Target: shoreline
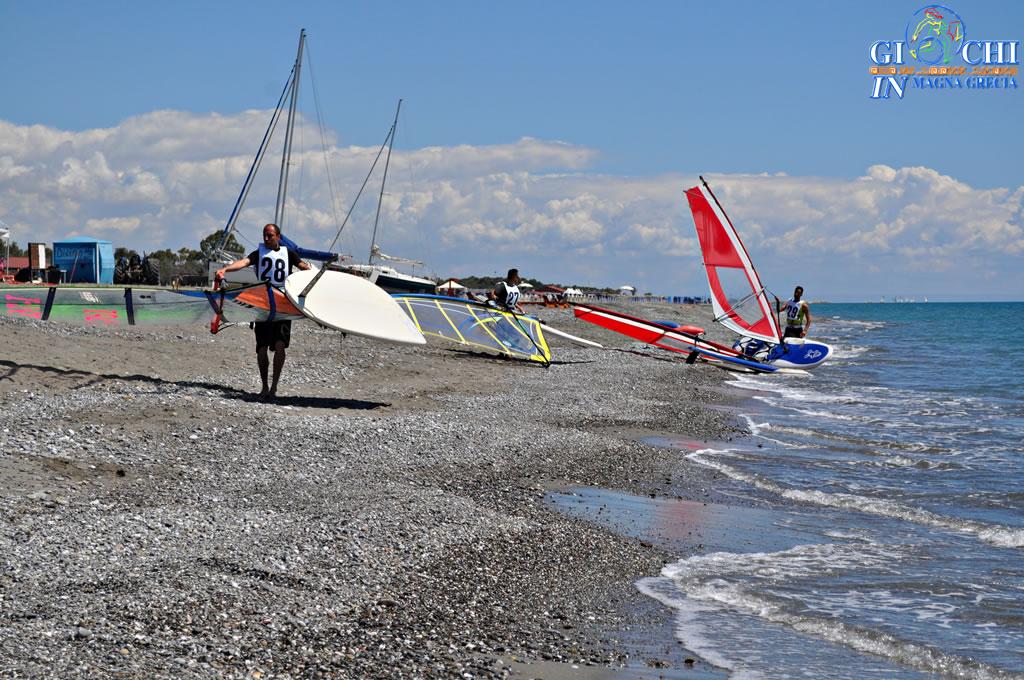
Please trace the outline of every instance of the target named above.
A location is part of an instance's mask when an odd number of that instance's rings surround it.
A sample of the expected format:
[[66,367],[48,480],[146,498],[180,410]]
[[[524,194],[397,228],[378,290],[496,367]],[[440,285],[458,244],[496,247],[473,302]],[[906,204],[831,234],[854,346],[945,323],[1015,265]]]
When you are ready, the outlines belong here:
[[[672,613],[632,585],[681,555],[556,511],[545,501],[550,489],[588,487],[663,498],[735,503],[715,492],[716,473],[681,458],[679,452],[633,439],[639,433],[719,441],[743,432],[720,405],[731,398],[720,370],[620,352],[580,349],[553,339],[555,364],[548,369],[458,352],[435,343],[422,350],[381,345],[304,325],[294,336],[277,405],[258,404],[251,334],[246,328],[212,337],[197,329],[105,331],[0,319],[11,346],[0,365],[5,480],[0,495],[5,521],[4,629],[0,645],[0,668],[13,673],[192,675],[290,675],[325,671],[344,677],[504,675],[579,669],[595,678],[638,673],[720,676],[670,639],[655,652],[628,640],[672,631]],[[566,330],[622,349],[629,341],[555,311],[545,319]],[[708,324],[706,308],[664,304],[660,312]]]

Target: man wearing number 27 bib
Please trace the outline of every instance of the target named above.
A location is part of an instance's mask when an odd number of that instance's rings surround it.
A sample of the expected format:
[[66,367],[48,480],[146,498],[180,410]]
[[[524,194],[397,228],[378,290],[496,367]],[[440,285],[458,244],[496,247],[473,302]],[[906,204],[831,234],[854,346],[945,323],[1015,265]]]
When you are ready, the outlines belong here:
[[[225,273],[242,269],[248,266],[255,266],[257,278],[277,288],[283,288],[287,277],[294,268],[305,270],[310,268],[309,264],[301,260],[297,254],[281,244],[281,233],[278,225],[270,223],[263,228],[263,243],[252,253],[220,269],[215,275],[218,280],[223,279]],[[270,321],[254,323],[257,359],[262,385],[259,397],[269,402],[275,398],[279,380],[286,357],[286,349],[290,343],[291,321]],[[273,373],[272,381],[268,382],[269,357],[267,349],[274,352]]]

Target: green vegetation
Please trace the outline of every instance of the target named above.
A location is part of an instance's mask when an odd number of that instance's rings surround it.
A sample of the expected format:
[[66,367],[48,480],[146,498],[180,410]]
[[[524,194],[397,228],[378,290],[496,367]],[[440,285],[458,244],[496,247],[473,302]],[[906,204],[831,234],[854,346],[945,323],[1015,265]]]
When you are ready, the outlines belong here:
[[[504,277],[484,276],[480,277],[476,276],[466,276],[464,277],[446,277],[440,280],[445,282],[450,278],[454,278],[467,288],[476,290],[491,289],[500,281],[504,280]],[[529,283],[535,287],[546,285],[537,279],[524,278],[523,281]]]
[[[174,279],[195,281],[204,279],[207,275],[207,262],[213,258],[215,248],[221,237],[221,231],[217,230],[200,241],[199,250],[183,247],[177,250],[164,249],[142,254],[144,258],[157,265],[154,269],[159,272],[159,284],[170,284]],[[114,250],[115,262],[130,261],[133,257],[144,259],[135,250],[120,246]],[[245,249],[231,234],[228,239],[224,250],[239,257],[243,257]]]

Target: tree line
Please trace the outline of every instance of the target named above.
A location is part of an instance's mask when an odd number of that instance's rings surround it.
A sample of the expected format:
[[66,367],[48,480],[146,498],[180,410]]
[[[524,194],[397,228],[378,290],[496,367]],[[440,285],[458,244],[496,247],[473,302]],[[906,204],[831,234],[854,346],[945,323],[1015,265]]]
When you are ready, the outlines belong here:
[[[176,279],[184,283],[205,281],[207,276],[207,263],[216,257],[215,249],[221,238],[222,232],[217,230],[201,240],[198,249],[183,247],[175,251],[168,248],[141,254],[134,250],[123,246],[115,248],[114,257],[116,262],[130,261],[134,258],[154,260],[158,262],[159,284],[167,284]],[[232,252],[244,252],[244,248],[231,233],[223,249]]]
[[[177,279],[182,283],[191,282],[195,285],[203,285],[207,276],[207,262],[215,258],[215,249],[220,240],[222,232],[218,230],[201,240],[198,249],[183,247],[173,252],[170,248],[140,253],[134,249],[118,245],[114,250],[115,267],[123,263],[140,262],[148,259],[157,263],[156,269],[159,273],[159,284],[168,284]],[[9,257],[28,257],[27,246],[23,248],[14,240],[9,240]],[[243,253],[245,249],[231,234],[223,250],[231,252]],[[52,247],[45,247],[47,262],[53,263],[53,254]],[[8,254],[8,244],[4,243],[0,248],[0,259]]]

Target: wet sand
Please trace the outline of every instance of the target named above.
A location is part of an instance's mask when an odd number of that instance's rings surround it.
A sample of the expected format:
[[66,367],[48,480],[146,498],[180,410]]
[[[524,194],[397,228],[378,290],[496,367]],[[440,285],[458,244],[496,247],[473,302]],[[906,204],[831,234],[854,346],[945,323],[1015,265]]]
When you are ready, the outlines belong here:
[[[661,435],[713,442],[742,434],[730,414],[722,370],[683,361],[572,319],[567,310],[543,310],[540,314],[558,328],[611,345],[611,351],[584,349],[551,337],[555,361],[549,369],[472,353],[434,342],[425,349],[383,345],[297,323],[277,403],[260,403],[251,331],[237,327],[212,337],[201,328],[106,331],[0,318],[5,350],[0,361],[0,511],[4,514],[0,675],[174,677],[277,677],[307,675],[346,677],[696,677],[720,674],[673,641],[671,611],[637,591],[635,581],[658,573],[664,562],[702,549],[710,525],[728,530],[733,499],[714,472],[686,461],[679,451],[644,439]],[[709,325],[706,308],[663,304],[626,307],[641,316]],[[571,512],[565,499],[584,498],[592,491],[589,512]],[[651,532],[652,516],[664,526]]]

